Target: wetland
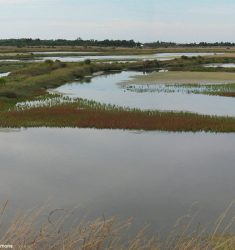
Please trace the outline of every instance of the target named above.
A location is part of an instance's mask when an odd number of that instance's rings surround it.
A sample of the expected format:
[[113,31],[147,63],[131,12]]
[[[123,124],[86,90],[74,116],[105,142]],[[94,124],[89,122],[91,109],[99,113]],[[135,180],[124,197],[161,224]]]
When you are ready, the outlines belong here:
[[[209,230],[216,219],[234,198],[234,180],[235,86],[235,59],[215,52],[166,51],[147,53],[133,53],[115,52],[104,55],[104,51],[37,51],[33,48],[32,55],[26,50],[27,59],[23,59],[23,55],[13,58],[13,54],[5,54],[0,63],[0,157],[1,161],[0,192],[2,200],[8,200],[10,208],[7,213],[12,217],[17,212],[48,203],[47,213],[52,210],[67,210],[76,208],[65,226],[70,228],[72,223],[79,220],[92,221],[101,216],[101,224],[116,215],[121,222],[133,218],[132,234],[146,223],[150,225],[150,234],[160,233],[164,237],[169,234],[175,222],[183,216],[194,220],[190,225],[193,229],[201,223]],[[229,213],[233,214],[234,207],[230,208]]]

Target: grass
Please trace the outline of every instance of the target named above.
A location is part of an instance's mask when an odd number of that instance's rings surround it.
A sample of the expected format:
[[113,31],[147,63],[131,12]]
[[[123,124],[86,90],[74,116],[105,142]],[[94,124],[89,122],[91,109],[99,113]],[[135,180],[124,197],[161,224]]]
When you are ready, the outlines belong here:
[[[135,109],[129,109],[121,108],[110,105],[104,105],[91,101],[78,99],[74,101],[69,100],[62,102],[58,100],[48,102],[45,106],[16,108],[1,112],[0,125],[2,127],[10,127],[14,128],[23,127],[78,127],[82,128],[113,129],[151,130],[170,131],[190,131],[231,132],[235,132],[235,118],[210,116],[179,112],[142,111]],[[6,105],[5,110],[8,109]]]
[[21,68],[25,67],[25,63],[21,62],[0,62],[0,72],[3,73],[7,72],[11,72],[15,70],[19,70]]
[[[196,72],[175,71],[171,72],[166,72],[162,73],[156,72],[146,75],[141,76],[137,76],[130,80],[122,84],[126,87],[133,86],[130,84],[141,85],[155,85],[162,84],[165,86],[162,90],[166,92],[168,91],[172,91],[171,88],[174,87],[175,91],[183,91],[188,93],[201,94],[214,95],[231,97],[235,97],[235,73],[221,72]],[[135,91],[135,89],[132,90]]]
[[219,72],[192,72],[176,71],[174,72],[166,72],[162,73],[156,72],[146,75],[141,76],[137,76],[133,78],[133,81],[129,81],[136,84],[198,84],[209,83],[207,84],[235,83],[235,73]]
[[[158,53],[178,53],[201,52],[201,53],[205,52],[216,53],[212,56],[207,56],[205,57],[214,60],[216,57],[218,60],[222,58],[235,58],[235,48],[230,48],[229,50],[225,48],[141,48],[143,49],[137,48],[126,48],[104,47],[88,47],[60,46],[54,47],[56,46],[40,47],[22,47],[24,48],[0,46],[0,59],[7,59],[28,60],[32,60],[40,57],[63,56],[61,57],[68,56],[78,56],[80,51],[81,56],[83,52],[89,53],[85,55],[124,55],[122,56],[129,55],[152,55]],[[215,54],[221,52],[226,54]],[[37,54],[33,54],[33,52],[38,52]],[[48,53],[50,52],[55,52],[52,54]],[[68,52],[67,54],[63,52]]]
[[34,55],[30,53],[28,54],[24,53],[20,54],[8,54],[10,53],[6,54],[7,53],[1,54],[0,52],[0,60],[32,60],[34,59]]
[[34,51],[40,52],[53,51],[57,52],[58,51],[85,52],[89,51],[94,52],[117,52],[115,51],[122,52],[126,52],[130,51],[132,53],[136,52],[140,53],[144,53],[149,52],[153,53],[157,52],[161,53],[174,53],[181,52],[179,53],[188,52],[205,52],[220,53],[218,52],[225,53],[235,53],[235,48],[233,47],[228,48],[222,47],[212,47],[208,48],[198,47],[185,47],[177,48],[173,47],[161,48],[145,48],[141,49],[135,48],[124,48],[117,47],[119,48],[111,47],[103,47],[89,46],[85,47],[81,46],[39,46],[21,47],[23,48],[12,46],[1,46],[0,48],[0,52],[3,53],[17,53],[36,52]]
[[194,72],[192,71],[201,72],[235,72],[235,68],[226,68],[220,67],[216,68],[204,67],[204,65],[209,64],[219,63],[222,64],[231,63],[235,63],[235,57],[229,57],[230,54],[227,55],[222,57],[211,56],[185,57],[177,58],[173,60],[169,61],[161,62],[162,67],[168,68],[169,70],[174,71],[189,71]]
[[[0,87],[0,127],[39,127],[43,126],[54,127],[69,127],[127,129],[160,130],[165,131],[201,131],[224,132],[235,132],[235,118],[221,117],[216,117],[180,112],[170,112],[144,111],[120,108],[88,101],[84,100],[68,101],[57,101],[47,94],[46,90],[49,88],[55,88],[65,83],[78,79],[82,80],[85,77],[97,72],[110,72],[114,70],[120,71],[125,69],[146,70],[153,68],[159,67],[159,63],[155,61],[128,63],[124,64],[116,63],[108,64],[84,62],[74,63],[68,63],[47,61],[43,63],[31,63],[20,65],[19,69],[13,70],[10,76],[4,78]],[[166,73],[155,73],[137,78],[138,81],[147,82],[155,82],[157,79],[163,81],[176,79],[180,82],[185,79],[197,82],[199,77],[207,81],[217,81],[222,79],[229,82],[235,79],[235,73],[218,72],[214,73],[208,72],[170,72]],[[20,102],[31,101],[29,100],[46,101],[48,105],[30,108],[15,109],[16,104]],[[235,93],[230,90],[230,94]],[[232,87],[233,85],[227,85]]]
[[173,85],[177,88],[181,88],[188,93],[201,94],[213,95],[229,97],[235,97],[235,83],[230,83],[232,84],[195,84],[185,84]]
[[[74,57],[84,55],[83,53],[86,52],[86,56],[107,56],[112,55],[116,56],[118,55],[124,57],[130,55],[153,55],[158,51],[155,49],[145,48],[139,49],[141,48],[126,48],[104,47],[87,47],[65,46],[61,46],[53,47],[55,46],[41,47],[25,47],[21,48],[8,46],[0,46],[0,60],[4,60],[8,59],[13,60],[36,60],[42,57],[46,58],[47,57],[65,57],[70,56],[68,57],[74,56]],[[38,52],[35,54],[32,52]],[[53,51],[53,54],[49,53]],[[68,52],[67,54],[64,52]]]
[[26,61],[38,60],[42,58],[53,57],[75,57],[88,56],[86,57],[93,56],[120,56],[124,57],[129,55],[144,56],[152,55],[152,51],[137,51],[139,50],[133,51],[118,51],[114,50],[116,51],[107,51],[101,52],[103,51],[97,52],[89,52],[84,55],[81,51],[80,55],[79,52],[74,52],[62,53],[58,51],[57,52],[52,54],[48,52],[48,53],[42,51],[40,55],[40,53],[35,54],[31,53],[18,53],[20,54],[14,53],[1,53],[0,51],[0,60],[22,60],[28,62]]
[[[15,219],[11,219],[9,226],[5,226],[0,238],[0,244],[5,245],[12,245],[13,249],[20,250],[101,250],[234,250],[235,246],[235,236],[231,233],[231,229],[234,224],[233,217],[226,225],[225,223],[233,203],[223,212],[214,225],[213,229],[209,231],[203,227],[190,230],[195,219],[195,215],[186,215],[178,219],[169,235],[163,239],[148,230],[148,226],[144,226],[136,233],[131,232],[133,221],[130,219],[121,223],[116,217],[108,218],[103,217],[90,221],[77,221],[78,218],[74,218],[73,211],[58,209],[54,210],[47,214],[44,208],[36,209],[18,215]],[[4,220],[7,209],[7,202],[2,207],[0,212],[1,226],[3,225]],[[65,225],[67,221],[70,221],[69,227]],[[71,221],[75,222],[71,226]]]
[[125,63],[126,64],[116,63],[109,64],[101,63],[91,63],[87,62],[71,63],[63,63],[59,61],[51,62],[53,61],[47,61],[43,63],[36,63],[26,64],[18,70],[14,70],[6,79],[6,83],[0,87],[0,97],[9,98],[23,98],[30,97],[44,93],[45,95],[48,88],[54,88],[59,86],[65,83],[72,81],[76,79],[81,79],[86,76],[92,76],[93,73],[101,71],[108,72],[113,70],[134,69],[139,69],[144,70],[149,67],[157,67],[157,62],[153,61],[149,62],[145,62]]

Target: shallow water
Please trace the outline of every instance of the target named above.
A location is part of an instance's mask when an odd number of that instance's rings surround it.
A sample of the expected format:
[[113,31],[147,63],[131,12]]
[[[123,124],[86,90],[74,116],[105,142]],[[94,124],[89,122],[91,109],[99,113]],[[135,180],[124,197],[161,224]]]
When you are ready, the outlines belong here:
[[97,56],[73,56],[55,57],[49,57],[39,58],[39,60],[51,60],[56,61],[54,60],[59,60],[63,62],[78,62],[83,61],[87,59],[94,60],[92,61],[100,60],[111,61],[109,60],[116,61],[128,61],[147,60],[153,60],[158,59],[153,55],[109,55],[103,56],[105,55],[100,56],[96,55]]
[[26,60],[12,59],[0,59],[0,62],[22,62]]
[[144,60],[159,60],[161,61],[170,60],[183,56],[193,57],[194,56],[203,56],[214,55],[214,53],[156,53],[158,54],[142,55],[110,55],[106,56],[102,55],[98,56],[75,56],[67,57],[69,56],[61,57],[48,57],[38,59],[40,60],[59,60],[65,62],[77,62],[82,61],[86,59],[95,60],[107,60],[122,61],[126,61],[131,60],[129,61]]
[[227,68],[235,68],[235,63],[216,63],[212,64],[208,64],[204,65],[204,67],[213,68],[220,68],[218,67]]
[[84,52],[80,51],[81,52],[77,51],[45,51],[41,52],[31,52],[36,55],[41,54],[98,54],[102,52],[94,52],[92,51],[93,52],[85,51],[87,52],[82,51]]
[[203,53],[197,52],[199,53],[194,52],[196,53],[160,53],[156,54],[156,57],[161,60],[162,59],[166,60],[169,59],[167,60],[178,58],[182,56],[192,57],[196,56],[194,57],[201,56],[209,56],[221,54],[225,54],[223,53],[207,53],[201,52]]
[[0,73],[0,78],[3,77],[5,77],[9,75],[11,73],[9,72],[5,73]]
[[185,215],[192,205],[197,202],[196,208],[202,208],[195,222],[208,223],[220,214],[234,198],[235,182],[234,153],[235,134],[185,133],[142,132],[138,133],[128,131],[112,130],[72,129],[58,129],[40,128],[17,131],[0,131],[0,154],[1,164],[0,187],[0,196],[2,201],[9,200],[9,206],[15,211],[49,203],[52,208],[66,208],[78,206],[81,212],[89,217],[117,215],[121,218],[133,217],[136,224],[151,223],[156,230],[165,230],[172,225],[180,216]]
[[[87,56],[86,54],[93,54],[91,53],[93,52],[77,52],[78,56],[59,56],[39,57],[34,60],[29,60],[7,59],[1,59],[0,62],[2,61],[15,62],[42,62],[46,60],[59,60],[63,62],[76,62],[85,61],[83,60],[89,59],[93,61],[101,60],[102,61],[112,61],[123,62],[145,60],[154,60],[165,61],[170,60],[184,56],[192,57],[195,56],[207,56],[216,54],[214,53],[159,53],[155,54],[139,55],[91,55]],[[69,54],[71,53],[76,54],[76,52],[67,52],[65,51],[61,52],[57,52],[51,51],[53,52],[34,52],[32,53],[36,55],[39,54]],[[97,53],[96,51],[92,53]],[[216,53],[219,54],[223,54],[221,53]]]
[[134,108],[139,108],[143,110],[152,109],[166,111],[185,111],[203,114],[223,116],[235,116],[235,111],[234,107],[235,103],[235,99],[227,97],[211,96],[200,94],[189,94],[182,91],[182,92],[177,91],[173,92],[159,91],[151,92],[137,92],[121,87],[120,83],[135,75],[141,74],[143,73],[131,72],[123,72],[110,75],[100,76],[95,77],[89,80],[91,82],[82,84],[78,82],[68,83],[54,90],[70,97],[77,97],[94,100],[103,103]]

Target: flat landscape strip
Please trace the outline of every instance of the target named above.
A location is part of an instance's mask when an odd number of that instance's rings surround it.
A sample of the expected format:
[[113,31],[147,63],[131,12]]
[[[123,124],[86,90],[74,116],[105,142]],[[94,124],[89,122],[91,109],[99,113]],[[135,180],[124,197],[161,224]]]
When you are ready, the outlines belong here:
[[204,83],[213,84],[234,83],[235,83],[235,73],[225,72],[192,72],[178,71],[175,71],[171,72],[162,72],[164,73],[156,72],[145,75],[133,77],[131,80],[126,82],[127,84],[129,83],[142,84],[206,84]]
[[191,131],[195,132],[199,131],[222,132],[235,132],[235,118],[221,117],[215,117],[186,113],[162,112],[153,111],[153,112],[144,111],[126,110],[117,109],[109,110],[102,108],[95,109],[95,108],[84,107],[72,104],[66,104],[52,107],[34,108],[20,111],[0,112],[0,127],[10,127],[14,128],[19,127],[71,127],[88,128],[111,129],[153,130],[168,131]]
[[[40,64],[32,64],[13,71],[11,75],[5,79],[5,83],[1,84],[0,97],[1,95],[0,109],[0,127],[70,127],[93,128],[123,129],[144,130],[179,131],[196,131],[227,132],[235,132],[235,118],[221,117],[214,117],[202,115],[179,112],[160,112],[156,111],[150,112],[146,111],[128,110],[116,108],[108,108],[102,105],[94,106],[84,105],[80,102],[71,104],[64,104],[51,107],[41,107],[24,110],[12,110],[16,103],[22,100],[31,100],[38,96],[43,96],[47,94],[46,89],[50,88],[54,88],[75,79],[81,79],[85,76],[94,74],[96,72],[104,71],[109,72],[116,70],[156,67],[156,62],[128,63],[124,65],[120,64],[97,64],[75,63],[48,62]],[[172,81],[186,79],[188,84],[188,79],[196,80],[198,84],[198,79],[221,79],[228,81],[235,81],[235,73],[217,72],[178,72],[155,73],[135,78],[136,79],[143,79],[143,82],[153,82],[157,79],[167,79]]]

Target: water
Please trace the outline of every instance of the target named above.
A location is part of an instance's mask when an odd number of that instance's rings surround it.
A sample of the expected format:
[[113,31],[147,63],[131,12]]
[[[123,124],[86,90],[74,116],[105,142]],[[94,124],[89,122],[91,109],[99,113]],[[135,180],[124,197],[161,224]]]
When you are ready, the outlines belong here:
[[85,54],[83,55],[90,54],[98,54],[102,52],[85,51],[87,52],[81,51],[44,51],[42,52],[33,52],[31,53],[36,55],[40,54],[38,55],[43,54]]
[[161,60],[170,60],[181,57],[182,56],[192,57],[203,56],[211,56],[216,55],[223,54],[225,53],[208,53],[200,52],[202,53],[198,52],[199,53],[193,52],[195,53],[160,53],[156,54],[157,59],[159,60],[163,59]]
[[11,73],[9,72],[5,73],[0,73],[0,78],[2,77],[6,77]]
[[[76,52],[79,54],[76,56],[59,56],[39,57],[34,60],[24,60],[4,59],[0,60],[0,61],[19,62],[42,62],[46,60],[59,60],[63,62],[80,62],[89,59],[93,61],[101,60],[102,61],[116,61],[120,62],[146,60],[154,60],[165,61],[170,60],[184,56],[192,57],[195,56],[208,56],[216,54],[214,53],[159,53],[155,54],[139,55],[88,55],[85,54],[90,54],[93,52]],[[36,55],[39,54],[68,54],[73,53],[74,55],[74,52],[68,52],[64,51],[62,52],[58,51],[58,52],[53,51],[51,52],[34,52],[32,53]],[[224,54],[222,53],[216,53],[219,54]],[[94,52],[92,53],[96,53],[98,52]]]
[[218,67],[227,68],[235,68],[235,63],[216,63],[212,64],[208,64],[204,65],[204,67],[213,68],[220,68]]
[[89,59],[93,61],[101,60],[106,61],[129,61],[148,60],[153,60],[158,59],[153,55],[107,55],[97,56],[99,55],[93,56],[93,55],[91,56],[65,56],[61,57],[57,56],[53,57],[49,57],[39,58],[39,60],[51,60],[56,61],[54,60],[59,60],[63,62],[78,62],[83,61],[87,59]]
[[113,130],[71,129],[60,129],[38,128],[4,133],[4,131],[0,132],[0,156],[1,160],[0,195],[2,201],[9,200],[11,207],[16,210],[33,207],[48,201],[52,208],[62,208],[79,206],[88,217],[119,215],[122,219],[133,217],[135,222],[141,224],[149,221],[158,230],[164,230],[169,226],[170,228],[177,218],[186,214],[194,202],[198,202],[197,207],[201,209],[197,222],[207,223],[215,219],[234,198],[235,182],[234,153],[235,134],[177,133],[145,132],[137,133],[127,131]]
[[26,60],[12,59],[0,59],[0,62],[22,62]]
[[42,60],[48,59],[49,60],[59,60],[65,62],[75,62],[82,61],[86,59],[95,60],[107,60],[122,61],[126,61],[131,60],[129,61],[148,60],[159,60],[161,61],[170,60],[183,56],[193,57],[194,56],[205,56],[214,55],[214,53],[156,53],[158,54],[140,55],[109,55],[103,56],[105,55],[97,56],[79,56],[67,57],[69,56],[63,57],[53,57],[39,58]]
[[235,103],[235,99],[227,97],[211,96],[200,94],[195,94],[176,91],[168,93],[164,91],[152,92],[135,92],[122,87],[120,83],[135,75],[141,74],[143,73],[131,72],[124,72],[120,73],[95,77],[89,80],[90,82],[82,84],[79,82],[68,83],[54,90],[70,97],[77,97],[94,100],[98,102],[133,108],[139,108],[143,110],[152,109],[166,111],[185,111],[203,114],[223,116],[235,116],[235,111],[234,107]]

